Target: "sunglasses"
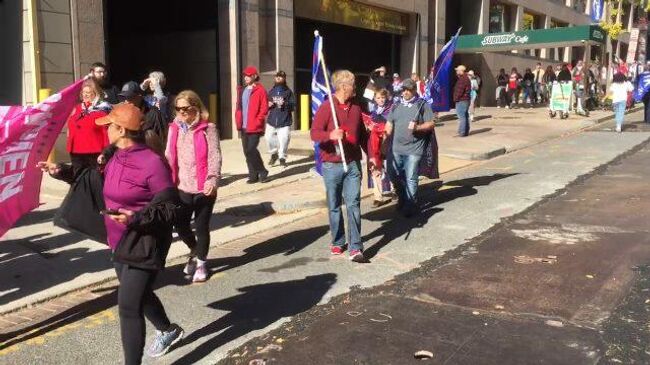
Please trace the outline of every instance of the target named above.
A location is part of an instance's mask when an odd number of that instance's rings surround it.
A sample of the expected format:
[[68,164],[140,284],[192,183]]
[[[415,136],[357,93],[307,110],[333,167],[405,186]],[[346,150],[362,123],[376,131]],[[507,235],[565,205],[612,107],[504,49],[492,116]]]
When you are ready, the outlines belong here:
[[192,106],[188,106],[180,107],[176,106],[175,109],[177,112],[181,112],[185,113],[189,112],[189,111],[194,109],[194,107]]

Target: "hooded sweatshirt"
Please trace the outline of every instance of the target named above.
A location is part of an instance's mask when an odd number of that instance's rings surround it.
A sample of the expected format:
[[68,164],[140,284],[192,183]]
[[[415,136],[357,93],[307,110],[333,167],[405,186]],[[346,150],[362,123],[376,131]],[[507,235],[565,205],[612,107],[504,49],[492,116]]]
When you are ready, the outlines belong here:
[[[284,84],[277,84],[271,88],[268,93],[268,98],[269,102],[273,102],[273,105],[269,109],[267,120],[267,124],[273,127],[278,128],[286,127],[292,125],[292,117],[291,113],[295,110],[295,100],[293,92]],[[282,105],[278,105],[281,101]]]
[[[108,163],[104,171],[105,175],[103,191],[106,209],[116,209],[122,208],[137,212],[147,205],[157,193],[174,186],[169,168],[160,156],[144,145],[139,144],[123,149],[118,149]],[[105,222],[109,246],[114,251],[126,230],[127,226],[116,222],[105,216]]]

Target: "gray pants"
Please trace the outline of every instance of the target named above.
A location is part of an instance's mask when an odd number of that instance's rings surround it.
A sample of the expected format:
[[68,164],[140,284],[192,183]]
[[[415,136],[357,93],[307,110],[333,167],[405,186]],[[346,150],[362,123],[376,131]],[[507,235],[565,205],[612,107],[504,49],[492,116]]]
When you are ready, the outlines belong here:
[[289,126],[276,128],[266,123],[265,138],[267,143],[268,149],[269,154],[277,154],[280,159],[286,159],[287,155],[288,146],[290,141],[290,137],[291,127]]

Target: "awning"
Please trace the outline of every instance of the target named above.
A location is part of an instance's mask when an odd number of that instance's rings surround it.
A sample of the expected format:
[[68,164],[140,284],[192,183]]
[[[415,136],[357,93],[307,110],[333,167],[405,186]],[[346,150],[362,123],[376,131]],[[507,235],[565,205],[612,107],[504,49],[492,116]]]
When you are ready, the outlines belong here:
[[597,25],[583,25],[577,26],[523,31],[500,33],[493,33],[474,35],[463,35],[458,38],[456,53],[495,52],[515,50],[548,48],[578,46],[583,46],[588,44],[595,45],[605,44],[606,36],[606,31]]

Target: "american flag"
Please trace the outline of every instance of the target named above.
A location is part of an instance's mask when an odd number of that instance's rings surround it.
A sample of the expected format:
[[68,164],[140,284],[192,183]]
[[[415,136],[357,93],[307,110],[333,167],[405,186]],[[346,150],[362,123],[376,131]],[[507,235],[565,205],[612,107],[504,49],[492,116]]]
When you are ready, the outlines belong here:
[[[326,78],[330,78],[327,70],[323,69],[321,60],[323,40],[316,30],[313,50],[312,65],[311,99],[311,107],[312,119],[318,109],[327,97]],[[314,143],[316,171],[322,175],[322,162],[320,158],[320,152],[318,143]]]

